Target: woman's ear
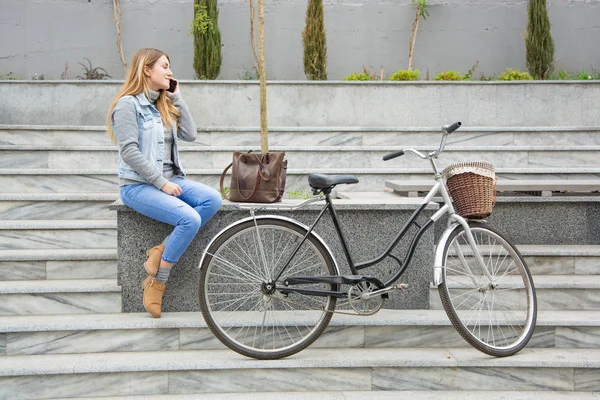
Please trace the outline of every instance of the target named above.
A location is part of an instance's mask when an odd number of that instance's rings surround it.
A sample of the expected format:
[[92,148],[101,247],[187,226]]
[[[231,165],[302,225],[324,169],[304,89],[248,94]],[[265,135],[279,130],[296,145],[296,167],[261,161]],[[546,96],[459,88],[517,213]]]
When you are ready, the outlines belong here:
[[143,72],[146,77],[150,77],[150,68],[149,70],[148,66],[144,66],[143,68]]

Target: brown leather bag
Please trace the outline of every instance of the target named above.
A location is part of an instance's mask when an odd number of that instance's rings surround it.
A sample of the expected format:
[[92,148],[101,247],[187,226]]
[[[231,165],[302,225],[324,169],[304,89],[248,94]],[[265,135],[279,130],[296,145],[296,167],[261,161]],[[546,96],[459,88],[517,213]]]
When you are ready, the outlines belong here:
[[[254,153],[251,151],[244,153],[235,151],[233,154],[233,162],[223,171],[220,181],[220,189],[223,197],[230,201],[237,202],[270,203],[281,201],[285,188],[287,164],[284,152],[271,152],[263,154]],[[229,196],[227,196],[224,190],[224,181],[227,171],[232,167],[231,183],[229,190]]]

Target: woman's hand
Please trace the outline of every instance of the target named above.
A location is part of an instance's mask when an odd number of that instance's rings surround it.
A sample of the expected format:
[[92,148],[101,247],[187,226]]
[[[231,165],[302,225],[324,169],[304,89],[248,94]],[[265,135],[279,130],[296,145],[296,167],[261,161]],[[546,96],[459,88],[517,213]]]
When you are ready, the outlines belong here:
[[182,190],[180,186],[172,182],[168,181],[160,190],[168,194],[176,197],[182,194]]

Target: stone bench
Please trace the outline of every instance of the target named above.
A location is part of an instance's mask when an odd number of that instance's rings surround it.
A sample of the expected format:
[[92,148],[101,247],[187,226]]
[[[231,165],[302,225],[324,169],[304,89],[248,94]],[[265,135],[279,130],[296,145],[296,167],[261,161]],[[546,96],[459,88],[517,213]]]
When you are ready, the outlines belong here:
[[[557,180],[553,179],[549,180],[507,180],[499,179],[496,184],[496,188],[497,192],[511,192],[540,195],[543,197],[548,197],[552,196],[554,192],[587,193],[596,192],[600,191],[600,180]],[[419,193],[428,192],[433,185],[433,180],[392,180],[385,182],[386,187],[392,189],[396,193],[403,196],[412,197],[418,197]]]
[[[384,251],[388,244],[420,204],[421,200],[397,197],[389,200],[333,200],[336,211],[355,263],[372,259]],[[122,290],[122,312],[143,312],[141,282],[147,275],[143,267],[147,249],[161,242],[166,235],[171,232],[172,227],[145,217],[117,201],[109,207],[117,212],[118,257],[117,262],[118,282]],[[212,238],[228,225],[249,216],[249,212],[237,209],[233,203],[225,201],[220,210],[199,232],[171,274],[164,297],[163,312],[199,311],[198,296],[199,262],[205,248]],[[429,309],[429,289],[433,268],[434,229],[430,229],[422,237],[413,257],[411,265],[399,281],[409,284],[408,290],[392,292],[384,304],[384,308],[397,309]],[[333,252],[342,274],[350,274],[344,253],[330,218],[326,214],[319,223],[315,230],[327,243]],[[310,204],[300,210],[257,211],[257,215],[276,214],[295,219],[307,225],[314,221],[324,203]],[[389,258],[373,268],[361,270],[360,274],[376,276],[383,279],[389,276],[390,269],[396,270],[397,264]],[[421,221],[431,216],[438,208],[438,203],[432,203],[424,210]],[[409,243],[400,243],[392,254],[403,258]],[[298,204],[300,200],[285,200],[285,204]]]

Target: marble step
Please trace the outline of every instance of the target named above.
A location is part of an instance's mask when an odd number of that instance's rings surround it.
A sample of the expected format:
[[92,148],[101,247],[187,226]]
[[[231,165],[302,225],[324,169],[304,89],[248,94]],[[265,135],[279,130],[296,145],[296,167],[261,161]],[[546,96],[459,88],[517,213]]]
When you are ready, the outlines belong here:
[[504,358],[493,358],[469,348],[357,349],[347,350],[309,348],[298,354],[283,360],[257,360],[245,358],[231,351],[220,350],[176,352],[161,351],[139,352],[133,357],[128,353],[78,354],[72,355],[31,355],[0,357],[0,397],[10,399],[65,397],[108,396],[217,393],[230,392],[239,393],[265,391],[278,392],[420,390],[459,391],[464,390],[499,391],[509,389],[515,391],[570,391],[591,392],[600,390],[600,349],[525,349],[515,356]]
[[[144,313],[92,314],[64,315],[0,316],[0,355],[99,353],[103,352],[219,350],[225,349],[207,327],[200,313],[164,313],[161,319],[155,319]],[[310,348],[403,348],[426,347],[431,348],[458,347],[469,347],[451,325],[446,313],[441,310],[382,310],[373,316],[363,317],[336,314],[325,332]],[[542,311],[538,315],[536,332],[527,347],[531,348],[581,348],[600,349],[600,311]]]
[[[407,400],[480,400],[484,398],[488,400],[579,400],[598,399],[598,394],[593,392],[565,391],[508,391],[504,390],[492,391],[471,390],[473,391],[459,390],[446,391],[440,390],[386,390],[360,391],[342,390],[340,391],[298,392],[265,392],[243,393],[202,393],[201,397],[197,394],[163,395],[125,396],[95,397],[78,398],[78,400],[196,400],[278,400],[282,399],[291,400],[394,400],[402,399]],[[56,399],[49,400],[67,400],[66,398]]]
[[[539,275],[534,277],[538,307],[539,310],[600,310],[600,275]],[[437,287],[430,287],[430,309],[443,309]]]
[[[497,167],[525,168],[530,167],[560,167],[567,168],[600,166],[600,146],[546,146],[533,146],[529,145],[513,146],[449,146],[440,158],[441,166],[462,161],[487,160]],[[0,145],[0,168],[10,168],[17,164],[24,169],[84,169],[117,168],[117,146],[5,146]],[[409,155],[387,162],[382,160],[382,156],[398,149],[398,146],[278,146],[270,145],[270,151],[286,151],[289,166],[304,165],[316,165],[333,168],[361,168],[414,167],[416,160]],[[181,145],[180,152],[183,163],[188,169],[209,168],[224,168],[231,162],[232,152],[236,150],[240,151],[257,150],[256,146],[187,146]],[[427,152],[435,148],[418,145],[416,149]]]
[[117,279],[117,251],[115,247],[108,249],[57,249],[34,250],[30,249],[24,250],[0,250],[0,281],[27,280],[53,280],[76,279]]
[[[440,138],[440,127],[336,126],[327,127],[321,126],[271,126],[269,130],[269,142],[271,146],[296,146],[308,143],[324,146],[411,146],[438,145]],[[600,130],[596,127],[556,126],[502,127],[463,126],[459,130],[448,138],[448,144],[472,146],[507,145],[546,145],[550,143],[557,145],[600,145],[600,139],[597,134]],[[112,145],[104,126],[30,125],[0,125],[0,145],[86,146],[93,145]],[[256,146],[260,141],[260,128],[256,126],[201,126],[198,130],[197,140],[191,145],[210,146]]]
[[38,315],[61,314],[110,313],[117,313],[121,311],[121,290],[114,279],[81,279],[79,280],[29,281],[0,281],[0,315]]
[[[11,192],[24,193],[64,193],[68,192],[91,193],[114,193],[118,191],[118,179],[116,169],[0,169],[0,187],[10,187]],[[384,190],[386,181],[392,179],[431,179],[431,170],[427,166],[406,168],[325,168],[309,167],[303,164],[304,168],[295,168],[292,164],[287,171],[286,190],[288,196],[294,192],[309,193],[307,178],[309,173],[334,174],[353,174],[359,178],[360,184],[339,186],[336,190],[349,191],[375,191]],[[529,168],[517,168],[507,167],[496,169],[497,174],[500,178],[513,179],[593,179],[600,175],[600,167],[555,168],[551,167]],[[226,164],[218,169],[185,169],[189,178],[218,189],[220,177]],[[226,177],[225,186],[229,186],[230,179]]]
[[116,212],[109,210],[108,206],[120,197],[116,188],[115,193],[0,193],[0,220],[32,220],[67,219],[71,220],[80,219],[116,219]]
[[117,220],[111,220],[10,220],[8,221],[0,221],[0,250],[45,249],[63,249],[84,248],[97,249],[116,248],[117,242]]
[[537,280],[537,276],[542,275],[600,275],[600,245],[571,245],[555,246],[533,245],[517,245],[518,249],[524,257],[532,274]]

